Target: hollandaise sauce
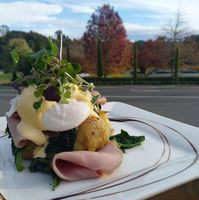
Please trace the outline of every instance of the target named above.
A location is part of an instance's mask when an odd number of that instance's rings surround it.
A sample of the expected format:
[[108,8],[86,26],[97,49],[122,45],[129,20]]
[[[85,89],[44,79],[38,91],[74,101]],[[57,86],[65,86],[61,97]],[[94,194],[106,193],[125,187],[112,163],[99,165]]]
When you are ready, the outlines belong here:
[[37,110],[36,111],[33,107],[34,102],[38,101],[38,98],[34,96],[35,89],[34,86],[29,86],[23,90],[17,101],[16,107],[16,111],[17,111],[21,119],[20,123],[17,126],[17,131],[25,138],[33,142],[37,145],[41,145],[45,144],[47,139],[46,138],[42,131],[44,128],[42,124],[42,117],[43,113],[53,107],[56,103],[57,102],[51,101],[47,101],[43,99],[41,107]]

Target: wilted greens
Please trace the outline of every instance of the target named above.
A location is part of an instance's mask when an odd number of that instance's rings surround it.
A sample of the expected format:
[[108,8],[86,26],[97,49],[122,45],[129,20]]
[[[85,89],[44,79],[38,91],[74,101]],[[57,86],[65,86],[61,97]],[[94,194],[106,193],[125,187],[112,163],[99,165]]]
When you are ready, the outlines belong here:
[[115,140],[118,144],[119,148],[123,150],[124,151],[126,149],[132,148],[136,146],[141,145],[141,143],[145,140],[145,136],[131,136],[125,131],[121,129],[121,133],[120,133],[116,135],[111,136],[110,138],[111,140]]

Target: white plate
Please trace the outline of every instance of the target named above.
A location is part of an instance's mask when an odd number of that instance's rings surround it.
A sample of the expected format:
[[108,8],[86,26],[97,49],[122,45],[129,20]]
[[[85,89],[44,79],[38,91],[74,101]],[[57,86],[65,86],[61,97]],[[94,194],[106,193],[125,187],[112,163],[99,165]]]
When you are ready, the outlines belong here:
[[[121,165],[112,175],[101,178],[74,182],[62,182],[58,188],[53,193],[50,186],[51,178],[47,175],[40,173],[30,173],[27,169],[20,173],[16,171],[10,149],[10,141],[6,138],[0,139],[0,192],[7,200],[41,200],[60,198],[71,199],[116,199],[120,200],[143,199],[199,177],[198,153],[199,147],[199,128],[198,128],[169,119],[143,110],[123,103],[115,102],[109,102],[102,109],[109,111],[109,117],[114,118],[130,118],[139,121],[111,122],[117,134],[122,128],[133,135],[145,135],[146,139],[144,143],[140,146],[126,151]],[[0,119],[0,133],[2,133],[6,126],[5,116]]]

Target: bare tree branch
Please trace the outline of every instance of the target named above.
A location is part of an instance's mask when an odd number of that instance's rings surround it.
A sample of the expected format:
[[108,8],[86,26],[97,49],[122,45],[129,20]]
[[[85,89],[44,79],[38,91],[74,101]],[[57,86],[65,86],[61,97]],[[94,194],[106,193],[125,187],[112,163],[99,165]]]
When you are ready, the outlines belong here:
[[163,30],[166,36],[174,45],[178,42],[184,39],[185,36],[189,35],[189,30],[187,21],[186,21],[184,16],[181,10],[179,8],[175,14],[174,12],[174,17],[169,19],[167,23],[164,25]]

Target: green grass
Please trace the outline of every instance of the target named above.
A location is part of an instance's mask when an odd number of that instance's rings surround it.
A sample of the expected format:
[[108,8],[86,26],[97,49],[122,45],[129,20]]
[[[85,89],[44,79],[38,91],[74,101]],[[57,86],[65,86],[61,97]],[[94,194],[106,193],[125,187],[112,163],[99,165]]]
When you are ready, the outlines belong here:
[[0,74],[0,84],[6,84],[10,83],[11,77],[12,77],[12,73],[7,73],[3,74]]
[[132,76],[129,71],[127,72],[115,74],[111,74],[106,77],[108,78],[127,78],[132,77]]

